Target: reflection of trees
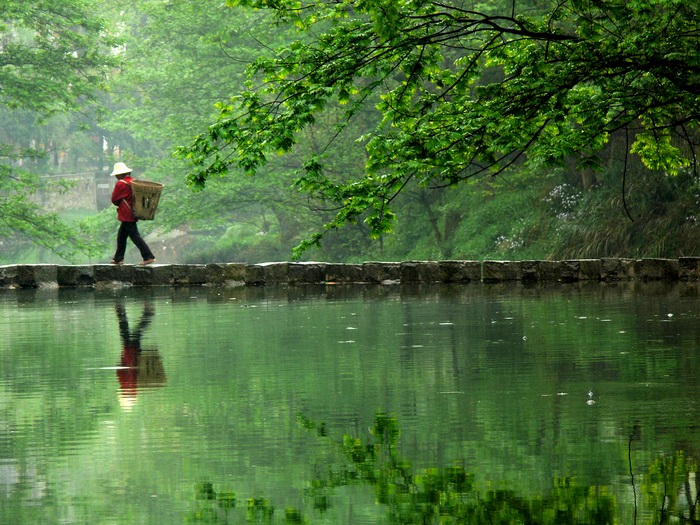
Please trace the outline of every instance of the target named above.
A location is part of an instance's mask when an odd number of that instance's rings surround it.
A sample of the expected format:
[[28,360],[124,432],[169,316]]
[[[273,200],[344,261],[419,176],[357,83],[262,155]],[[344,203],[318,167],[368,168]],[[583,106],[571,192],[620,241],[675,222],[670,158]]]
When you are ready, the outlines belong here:
[[337,487],[352,483],[365,483],[373,486],[377,501],[387,507],[390,523],[410,525],[417,524],[448,523],[473,524],[481,523],[584,524],[614,523],[615,499],[608,491],[594,487],[577,486],[571,479],[556,479],[554,488],[548,495],[529,498],[510,490],[500,489],[480,490],[475,475],[459,465],[414,471],[408,462],[401,458],[397,449],[399,430],[396,419],[383,413],[376,417],[369,439],[345,436],[342,443],[346,464],[336,470],[325,480],[317,479],[310,484],[309,494],[312,498],[327,500],[327,493]]
[[674,454],[657,458],[650,466],[642,490],[646,498],[646,504],[654,511],[652,523],[661,525],[672,522],[692,524],[700,523],[700,510],[698,506],[700,487],[700,474],[697,462],[682,451],[678,451]]
[[[339,443],[342,461],[332,465],[307,483],[306,494],[315,511],[323,513],[331,507],[335,489],[352,485],[366,485],[372,487],[377,502],[386,508],[388,523],[400,525],[473,525],[480,524],[577,525],[603,525],[620,523],[618,500],[610,486],[580,486],[571,478],[555,478],[549,494],[525,495],[512,490],[488,488],[499,485],[498,480],[485,480],[480,486],[475,475],[459,465],[442,468],[414,469],[400,454],[397,446],[400,432],[397,420],[392,415],[378,414],[368,435],[364,437],[345,435]],[[669,523],[700,524],[699,496],[700,492],[700,473],[697,462],[680,451],[675,454],[657,458],[642,477],[641,491],[647,511],[638,520],[636,512],[636,487],[634,524],[663,525]],[[198,523],[227,523],[234,518],[235,496],[233,492],[216,492],[212,483],[206,482],[195,486],[197,508],[191,517]],[[313,522],[297,509],[286,507],[283,518],[276,515],[272,502],[263,498],[249,498],[240,510],[246,523],[305,523]],[[327,436],[327,428],[299,414],[298,420],[301,426],[323,438]]]

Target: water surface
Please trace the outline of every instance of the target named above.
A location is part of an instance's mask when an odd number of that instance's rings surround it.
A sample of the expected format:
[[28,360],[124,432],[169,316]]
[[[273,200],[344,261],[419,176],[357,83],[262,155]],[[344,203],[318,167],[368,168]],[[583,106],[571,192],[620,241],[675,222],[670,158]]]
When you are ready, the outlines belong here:
[[697,432],[700,374],[698,351],[700,308],[697,285],[569,285],[532,288],[481,285],[435,286],[151,289],[107,291],[0,291],[0,523],[107,523],[111,524],[226,523],[477,523],[480,515],[505,522],[562,523],[567,515],[572,523],[656,523],[693,514],[699,490]]

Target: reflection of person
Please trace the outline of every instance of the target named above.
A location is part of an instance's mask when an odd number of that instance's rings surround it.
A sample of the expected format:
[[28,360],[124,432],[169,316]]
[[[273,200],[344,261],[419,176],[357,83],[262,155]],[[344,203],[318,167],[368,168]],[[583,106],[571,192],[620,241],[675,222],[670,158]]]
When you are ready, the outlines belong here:
[[133,197],[131,183],[133,179],[131,175],[132,170],[123,162],[116,162],[111,174],[117,178],[111,199],[113,204],[117,207],[117,214],[120,225],[117,236],[117,243],[115,255],[111,262],[113,264],[122,264],[125,256],[127,239],[130,239],[139,250],[143,260],[140,264],[147,265],[155,262],[155,257],[138,231],[137,220],[133,212]]
[[165,374],[159,354],[156,350],[143,350],[141,346],[141,338],[151,322],[155,312],[149,304],[145,304],[143,313],[135,330],[130,329],[124,304],[118,302],[115,307],[119,324],[119,328],[122,346],[120,365],[117,369],[117,376],[120,387],[120,403],[126,408],[130,408],[135,402],[139,386],[162,386],[165,382]]

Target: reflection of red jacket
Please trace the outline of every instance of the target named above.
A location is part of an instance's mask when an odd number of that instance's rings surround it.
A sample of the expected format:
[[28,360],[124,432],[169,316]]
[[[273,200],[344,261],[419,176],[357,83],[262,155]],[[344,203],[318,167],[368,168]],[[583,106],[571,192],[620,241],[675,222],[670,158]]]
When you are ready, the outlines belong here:
[[138,367],[139,349],[131,346],[124,346],[122,352],[120,365],[129,368],[121,368],[117,370],[118,379],[122,393],[129,395],[136,395],[138,383]]
[[114,205],[117,206],[118,220],[122,222],[137,222],[133,212],[133,198],[131,184],[133,178],[127,174],[127,176],[117,181],[113,191],[111,200]]

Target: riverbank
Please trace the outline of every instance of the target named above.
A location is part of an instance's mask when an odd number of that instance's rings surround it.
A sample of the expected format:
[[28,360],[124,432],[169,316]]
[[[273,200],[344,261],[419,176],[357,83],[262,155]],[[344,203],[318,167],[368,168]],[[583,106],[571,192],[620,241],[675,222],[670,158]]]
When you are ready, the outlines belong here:
[[256,264],[231,263],[193,264],[156,264],[144,267],[133,265],[0,265],[0,288],[86,287],[103,288],[131,286],[246,286],[324,284],[371,284],[456,283],[541,282],[545,283],[589,281],[700,281],[700,257],[685,257],[677,259],[595,259],[556,261],[442,261],[367,262],[359,264],[308,262],[279,262]]

